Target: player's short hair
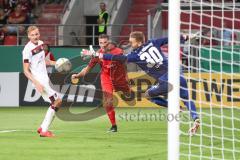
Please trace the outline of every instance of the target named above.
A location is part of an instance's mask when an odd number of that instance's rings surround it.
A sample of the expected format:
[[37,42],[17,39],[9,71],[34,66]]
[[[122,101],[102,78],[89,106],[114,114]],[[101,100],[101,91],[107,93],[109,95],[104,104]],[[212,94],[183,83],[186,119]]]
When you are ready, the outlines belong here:
[[139,31],[134,31],[130,33],[130,38],[135,38],[137,42],[141,42],[144,43],[145,41],[145,36],[143,32]]
[[99,39],[109,39],[109,36],[106,34],[100,34],[98,38]]
[[32,31],[38,29],[38,27],[36,26],[29,26],[27,30],[27,34],[28,34]]

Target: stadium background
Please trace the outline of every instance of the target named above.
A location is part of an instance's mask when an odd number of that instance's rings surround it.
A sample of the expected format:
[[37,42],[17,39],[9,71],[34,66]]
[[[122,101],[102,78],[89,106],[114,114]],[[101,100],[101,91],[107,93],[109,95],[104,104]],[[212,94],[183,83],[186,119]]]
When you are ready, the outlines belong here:
[[[40,139],[36,133],[36,129],[40,123],[46,110],[47,105],[33,89],[22,72],[22,60],[21,53],[24,45],[27,41],[26,34],[18,35],[7,35],[3,46],[0,46],[1,59],[0,68],[0,159],[8,160],[17,159],[44,159],[48,160],[55,159],[82,159],[86,160],[99,159],[144,160],[167,159],[167,110],[156,106],[145,99],[142,94],[154,81],[139,71],[139,68],[132,64],[128,65],[130,81],[135,92],[133,97],[137,101],[136,105],[127,105],[118,95],[117,117],[119,125],[119,133],[114,135],[106,134],[106,128],[109,124],[106,116],[95,117],[91,120],[82,122],[74,122],[57,119],[52,128],[57,135],[56,139]],[[39,26],[43,40],[50,45],[55,58],[66,57],[70,59],[77,57],[80,68],[84,67],[88,63],[79,59],[81,48],[87,48],[89,44],[93,44],[97,47],[95,42],[97,26],[96,21],[99,8],[99,4],[102,0],[63,0],[60,4],[39,3],[40,13],[33,24]],[[218,115],[222,114],[218,107],[222,105],[240,106],[240,96],[239,88],[230,88],[239,85],[239,65],[234,65],[232,70],[236,73],[233,77],[219,76],[218,71],[231,72],[232,68],[228,63],[222,65],[221,61],[230,61],[231,57],[224,53],[219,58],[220,49],[217,45],[212,48],[206,47],[200,50],[192,48],[190,53],[183,55],[183,63],[193,68],[201,66],[201,80],[194,69],[189,73],[185,73],[186,79],[190,73],[189,88],[201,91],[201,95],[191,92],[191,98],[197,102],[197,106],[207,107],[201,110],[209,113],[209,107],[211,102],[211,113]],[[168,25],[167,1],[163,0],[103,0],[106,4],[111,17],[108,29],[111,38],[119,43],[122,47],[126,47],[128,34],[132,31],[139,30],[144,32],[147,38],[156,38],[167,35]],[[78,97],[79,91],[85,91],[86,84],[94,88],[94,92],[100,89],[98,77],[92,84],[79,82],[83,88],[78,88],[70,99],[77,101],[71,110],[75,113],[86,113],[91,108],[97,107],[101,100],[93,98],[86,92],[84,97]],[[192,143],[198,144],[203,141],[203,145],[209,146],[209,139],[198,136],[191,140],[185,133],[181,137],[181,142],[189,143],[189,138]],[[199,155],[199,147],[187,147],[181,147],[181,153],[189,153],[188,157],[192,159],[191,155]],[[204,148],[201,153],[205,156],[215,156],[220,159],[222,158],[218,151],[213,153],[208,149]],[[186,132],[189,128],[189,113],[183,113],[183,121],[187,123],[180,129]],[[221,121],[217,119],[213,120],[207,116],[201,120],[207,124],[211,121],[220,126]],[[239,48],[236,44],[233,56],[235,61],[239,63]],[[100,71],[97,67],[89,77],[96,77]],[[203,127],[204,134],[211,135],[211,131]],[[225,126],[231,127],[231,120],[225,120]],[[232,155],[226,151],[225,158],[233,159]],[[208,25],[211,21],[206,17],[203,22]],[[183,25],[181,29],[188,31],[188,25]],[[213,68],[216,72],[210,75],[208,70]],[[226,109],[225,114],[231,116],[231,111]],[[232,18],[228,10],[224,16]],[[192,19],[199,24],[199,16]],[[215,134],[220,135],[222,131],[216,129]],[[240,159],[240,154],[236,153],[235,159]],[[200,60],[188,59],[200,56]],[[236,142],[236,150],[239,150],[239,142]],[[185,15],[181,18],[188,19],[190,15]],[[65,88],[70,89],[75,87],[71,85]],[[219,22],[215,21],[216,26],[219,26]],[[25,27],[30,24],[20,24]],[[239,117],[239,111],[234,116]],[[216,143],[218,148],[222,143]],[[216,16],[220,13],[213,11]],[[223,83],[223,85],[216,84],[215,82]],[[210,6],[203,9],[210,10]],[[225,135],[232,134],[226,131]],[[240,14],[236,11],[236,17]],[[231,47],[227,48],[231,51]]]

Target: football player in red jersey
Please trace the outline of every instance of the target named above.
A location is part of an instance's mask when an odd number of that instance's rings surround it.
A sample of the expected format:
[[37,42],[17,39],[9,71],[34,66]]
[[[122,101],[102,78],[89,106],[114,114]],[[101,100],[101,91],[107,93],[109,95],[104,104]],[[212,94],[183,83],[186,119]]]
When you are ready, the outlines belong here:
[[[72,74],[72,79],[74,79],[79,78],[84,76],[98,63],[101,67],[101,74],[100,76],[101,80],[101,84],[103,95],[103,105],[105,108],[110,121],[112,126],[109,130],[109,132],[117,132],[117,127],[116,123],[115,112],[113,104],[113,91],[121,91],[127,95],[131,94],[130,93],[130,89],[127,78],[127,73],[125,65],[119,62],[115,62],[106,60],[102,60],[98,58],[93,57],[90,61],[88,65],[77,74]],[[97,52],[101,54],[108,53],[115,55],[123,54],[123,50],[117,47],[114,43],[109,41],[109,36],[105,34],[101,34],[98,39],[100,48]]]

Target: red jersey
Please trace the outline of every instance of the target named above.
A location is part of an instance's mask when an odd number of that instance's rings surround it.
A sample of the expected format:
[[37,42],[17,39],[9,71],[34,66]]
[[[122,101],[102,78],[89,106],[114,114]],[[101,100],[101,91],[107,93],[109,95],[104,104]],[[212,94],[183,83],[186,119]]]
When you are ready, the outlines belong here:
[[[100,64],[101,68],[101,79],[102,89],[109,92],[114,89],[116,91],[128,91],[130,90],[127,79],[127,74],[125,65],[120,62],[114,61],[105,60],[101,60],[98,58],[92,58],[88,66],[92,68],[93,67],[97,64]],[[111,50],[108,53],[116,55],[123,54],[123,50],[119,48],[116,47]],[[104,51],[100,49],[98,52],[104,54],[103,52]]]

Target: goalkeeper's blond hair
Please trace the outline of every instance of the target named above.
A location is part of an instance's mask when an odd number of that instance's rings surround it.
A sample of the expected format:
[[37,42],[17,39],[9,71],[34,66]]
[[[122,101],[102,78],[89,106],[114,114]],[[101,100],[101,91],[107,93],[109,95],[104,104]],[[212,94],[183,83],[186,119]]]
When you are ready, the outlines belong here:
[[130,33],[130,38],[135,38],[137,42],[140,42],[145,43],[145,36],[143,32],[139,31],[134,31]]

